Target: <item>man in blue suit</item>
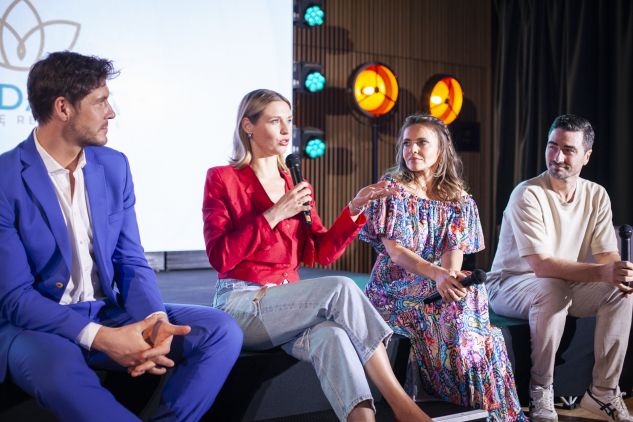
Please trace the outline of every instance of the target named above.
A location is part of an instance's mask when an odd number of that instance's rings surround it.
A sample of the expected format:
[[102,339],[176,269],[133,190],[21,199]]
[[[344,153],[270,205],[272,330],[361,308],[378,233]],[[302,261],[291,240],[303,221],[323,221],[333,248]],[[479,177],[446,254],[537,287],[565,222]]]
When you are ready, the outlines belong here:
[[131,175],[126,157],[121,153],[106,147],[108,123],[115,115],[109,103],[106,81],[117,74],[110,61],[69,52],[57,52],[34,64],[28,78],[29,103],[38,126],[26,140],[0,157],[0,383],[7,377],[35,398],[61,420],[120,421],[139,420],[101,386],[93,369],[126,368],[132,377],[147,373],[160,375],[173,366],[154,419],[186,421],[200,419],[211,405],[239,354],[243,335],[236,323],[227,315],[213,308],[163,304],[157,286],[155,274],[148,265],[141,247],[134,208],[135,198]]

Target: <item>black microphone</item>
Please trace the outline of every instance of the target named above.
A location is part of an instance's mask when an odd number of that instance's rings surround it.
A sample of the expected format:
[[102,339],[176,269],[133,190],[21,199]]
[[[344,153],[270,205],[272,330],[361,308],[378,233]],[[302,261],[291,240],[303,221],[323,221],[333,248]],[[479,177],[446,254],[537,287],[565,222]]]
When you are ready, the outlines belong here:
[[[479,269],[475,269],[472,273],[460,281],[463,287],[467,287],[476,284],[480,284],[486,282],[486,274],[483,270]],[[441,299],[441,295],[437,291],[423,299],[424,304],[428,304],[437,301]]]
[[[633,228],[629,225],[626,224],[619,227],[619,234],[621,241],[620,255],[622,261],[631,261],[631,236],[633,232]],[[630,282],[625,282],[624,285],[630,286]]]
[[[299,155],[293,153],[288,155],[285,160],[286,164],[289,169],[294,184],[296,185],[304,180],[301,173],[301,166],[300,159]],[[311,210],[302,211],[304,222],[308,225],[312,225]],[[307,201],[304,205],[310,205]]]

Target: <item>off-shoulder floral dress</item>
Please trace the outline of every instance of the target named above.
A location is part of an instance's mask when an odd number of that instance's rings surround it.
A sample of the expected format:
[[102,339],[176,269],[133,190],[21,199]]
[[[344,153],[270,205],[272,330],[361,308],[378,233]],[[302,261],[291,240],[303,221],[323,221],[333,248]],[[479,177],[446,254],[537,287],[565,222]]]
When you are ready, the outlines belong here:
[[483,236],[476,203],[471,196],[465,196],[457,203],[420,198],[410,193],[394,178],[384,177],[399,189],[399,193],[387,198],[373,202],[367,212],[368,221],[359,234],[360,239],[371,244],[377,252],[378,256],[366,288],[366,294],[394,331],[410,338],[424,388],[430,393],[450,402],[465,406],[486,409],[489,413],[489,419],[496,421],[520,421],[527,420],[520,407],[511,366],[500,329],[490,326],[488,308],[488,296],[484,285],[472,286],[464,299],[450,303],[438,302],[425,305],[421,299],[436,291],[436,281],[408,272],[394,264],[386,252],[382,239],[390,239],[411,250],[426,260],[439,265],[443,253],[457,249],[468,255],[484,249]]

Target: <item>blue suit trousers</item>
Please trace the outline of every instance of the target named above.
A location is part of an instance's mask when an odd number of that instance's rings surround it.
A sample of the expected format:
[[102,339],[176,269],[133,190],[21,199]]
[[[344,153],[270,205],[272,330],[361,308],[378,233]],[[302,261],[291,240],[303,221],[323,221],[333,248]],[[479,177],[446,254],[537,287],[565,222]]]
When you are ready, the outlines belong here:
[[[8,361],[10,379],[27,393],[36,398],[39,404],[50,411],[61,421],[139,421],[138,417],[117,402],[110,392],[102,387],[94,369],[125,370],[102,352],[85,350],[77,344],[57,335],[38,331],[23,331],[14,340],[9,348]],[[240,352],[242,344],[242,331],[233,319],[225,313],[211,308],[199,306],[165,304],[170,323],[191,326],[192,330],[187,336],[174,336],[169,356],[176,364],[164,387],[158,408],[151,420],[170,421],[198,421],[210,407],[228,375]],[[108,306],[103,300],[69,305],[95,322],[111,327],[122,326],[135,321],[120,307]]]

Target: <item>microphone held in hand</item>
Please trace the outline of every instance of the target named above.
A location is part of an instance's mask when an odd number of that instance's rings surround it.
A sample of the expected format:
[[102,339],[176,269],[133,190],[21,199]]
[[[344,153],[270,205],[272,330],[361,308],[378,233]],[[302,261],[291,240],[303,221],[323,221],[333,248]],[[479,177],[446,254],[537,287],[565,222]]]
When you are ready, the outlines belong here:
[[[286,158],[285,162],[289,170],[294,184],[296,185],[304,180],[301,173],[301,168],[300,157],[296,154],[289,154]],[[311,211],[307,210],[302,212],[304,218],[304,222],[308,225],[312,225]],[[308,205],[307,201],[304,205]]]
[[[468,287],[475,284],[480,284],[485,282],[486,278],[486,274],[483,270],[479,269],[475,269],[472,273],[460,281],[463,287]],[[441,299],[440,293],[437,291],[423,299],[424,304],[428,304],[437,301]]]
[[[631,236],[633,232],[633,228],[629,225],[626,224],[619,227],[619,235],[621,240],[620,249],[620,255],[622,261],[631,261]],[[624,282],[625,285],[630,286],[631,283]]]

